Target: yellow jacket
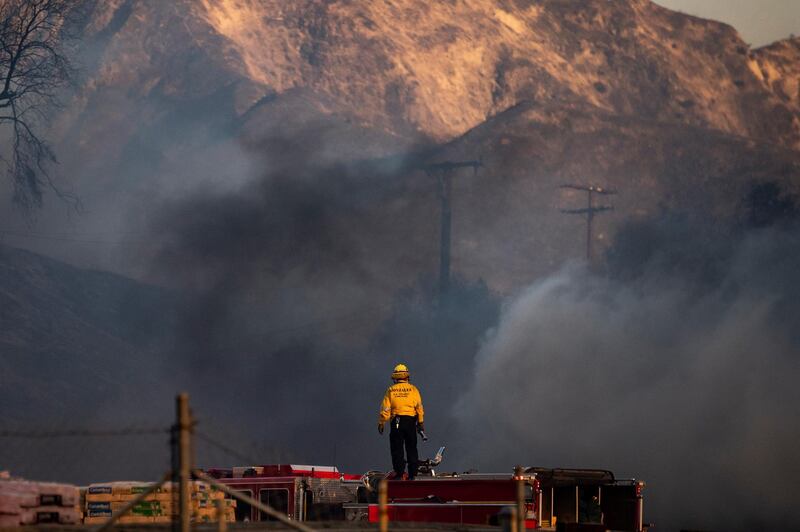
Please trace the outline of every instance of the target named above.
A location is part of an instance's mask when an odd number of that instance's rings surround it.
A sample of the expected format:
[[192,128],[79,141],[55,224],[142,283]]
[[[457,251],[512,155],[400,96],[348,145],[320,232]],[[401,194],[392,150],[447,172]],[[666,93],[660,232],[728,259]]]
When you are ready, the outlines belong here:
[[418,389],[413,385],[406,381],[402,381],[394,384],[388,388],[383,398],[379,414],[379,423],[383,424],[389,420],[392,416],[417,416],[418,423],[423,423],[424,419],[424,410],[420,393]]

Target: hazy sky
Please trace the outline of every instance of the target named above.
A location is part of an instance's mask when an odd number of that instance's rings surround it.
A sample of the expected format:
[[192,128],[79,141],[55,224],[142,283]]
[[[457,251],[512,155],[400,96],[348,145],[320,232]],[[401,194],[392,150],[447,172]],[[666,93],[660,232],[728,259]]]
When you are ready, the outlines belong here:
[[790,34],[800,35],[800,0],[654,0],[659,4],[669,8],[682,11],[697,16],[719,20],[732,25],[739,31],[744,40],[755,46],[761,46],[786,37]]

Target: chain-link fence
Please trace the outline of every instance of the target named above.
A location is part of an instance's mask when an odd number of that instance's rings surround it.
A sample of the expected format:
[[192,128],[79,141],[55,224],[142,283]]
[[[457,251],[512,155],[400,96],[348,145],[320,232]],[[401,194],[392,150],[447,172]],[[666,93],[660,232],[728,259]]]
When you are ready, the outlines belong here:
[[[212,464],[258,464],[261,460],[229,443],[220,432],[193,417],[188,407],[188,395],[178,396],[176,421],[172,424],[142,426],[65,426],[51,423],[49,427],[0,427],[0,514],[3,526],[44,523],[85,524],[108,526],[117,521],[130,524],[169,523],[176,529],[187,530],[191,522],[232,522],[237,498],[242,497],[204,474],[202,469]],[[296,528],[308,529],[287,519],[260,501],[249,500],[249,504]]]

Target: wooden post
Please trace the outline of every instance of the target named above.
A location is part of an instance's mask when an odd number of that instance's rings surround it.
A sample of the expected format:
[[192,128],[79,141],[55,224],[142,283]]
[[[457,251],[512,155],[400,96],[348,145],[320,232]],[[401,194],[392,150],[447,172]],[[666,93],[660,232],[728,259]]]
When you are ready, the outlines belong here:
[[382,479],[379,484],[379,528],[380,532],[388,532],[388,507],[387,509],[388,501],[388,483],[386,479]]
[[178,432],[179,470],[179,506],[180,532],[190,532],[191,520],[191,513],[190,509],[191,497],[190,487],[192,466],[191,461],[191,419],[189,407],[189,395],[185,392],[178,395],[177,400]]
[[525,530],[526,511],[525,498],[525,482],[523,478],[523,468],[520,466],[516,466],[515,471],[515,476],[517,485],[516,488],[516,514],[517,528],[518,532],[524,532]]
[[510,507],[510,532],[520,532],[518,526],[518,511],[516,506]]
[[216,513],[218,528],[217,527],[218,532],[227,532],[226,509],[226,503],[225,499],[216,499],[215,503],[216,505]]

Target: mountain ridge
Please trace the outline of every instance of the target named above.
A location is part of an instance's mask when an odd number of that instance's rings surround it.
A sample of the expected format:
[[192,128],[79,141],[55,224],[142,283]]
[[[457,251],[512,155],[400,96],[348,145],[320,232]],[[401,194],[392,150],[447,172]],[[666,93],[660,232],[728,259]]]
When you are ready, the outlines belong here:
[[[369,2],[352,0],[153,2],[138,0],[94,0],[81,32],[85,70],[77,95],[56,122],[54,144],[64,173],[92,210],[79,224],[122,232],[151,226],[163,204],[211,189],[226,194],[276,171],[290,176],[293,163],[325,164],[384,157],[481,158],[495,165],[504,145],[485,138],[480,148],[471,144],[478,131],[502,130],[524,138],[531,127],[548,131],[551,155],[529,145],[529,153],[552,160],[547,181],[526,181],[527,157],[521,148],[500,165],[534,195],[562,204],[550,189],[555,179],[603,183],[618,180],[601,170],[615,165],[605,159],[617,156],[626,160],[631,204],[638,204],[636,173],[667,182],[669,167],[658,154],[672,149],[651,132],[686,128],[686,138],[701,139],[715,161],[714,149],[729,154],[727,136],[739,141],[753,157],[741,171],[725,170],[731,188],[741,190],[747,182],[774,174],[789,190],[799,186],[794,161],[800,141],[800,103],[796,87],[800,50],[794,38],[752,51],[731,26],[668,10],[647,0],[570,2],[542,1]],[[568,232],[556,224],[557,209],[549,205],[553,244],[542,243],[545,249],[561,250],[538,265],[540,257],[527,257],[536,273],[577,253],[563,246]],[[146,279],[152,270],[147,245],[113,251],[130,255],[124,273]],[[582,147],[599,161],[570,170],[570,143],[602,130],[597,147]],[[603,144],[627,145],[638,127],[646,129],[650,152],[636,147],[637,161]],[[61,256],[76,263],[90,254],[67,251]],[[498,124],[525,108],[525,119]],[[524,222],[535,215],[520,209],[512,211]],[[692,161],[693,171],[719,167]],[[503,196],[503,191],[495,188],[483,194]],[[639,206],[621,212],[653,211]],[[642,197],[652,198],[651,190],[641,189]],[[600,222],[600,235],[612,236]],[[668,145],[675,147],[681,140],[673,136]],[[429,220],[409,211],[410,219]],[[761,162],[765,171],[752,170]]]
[[[771,135],[790,146],[798,146],[797,100],[778,98],[773,91],[777,69],[769,67],[769,47],[751,51],[731,26],[668,10],[647,0],[602,2],[595,0],[577,6],[560,2],[448,2],[432,5],[423,2],[385,3],[343,1],[261,2],[231,0],[156,4],[132,0],[97,3],[92,24],[87,25],[86,36],[110,38],[105,53],[108,59],[87,87],[122,84],[147,93],[154,91],[191,97],[196,92],[211,92],[221,83],[206,74],[215,70],[253,84],[237,94],[241,112],[269,93],[304,87],[329,96],[336,104],[375,126],[413,133],[417,131],[438,141],[452,139],[521,100],[560,101],[574,97],[618,113],[644,113],[654,118],[680,114],[687,122],[750,136]],[[774,108],[790,112],[793,124],[766,125],[756,114],[770,114]],[[189,59],[171,69],[168,57]],[[763,80],[766,69],[774,75],[771,85]],[[167,27],[175,37],[169,38],[159,30]]]

